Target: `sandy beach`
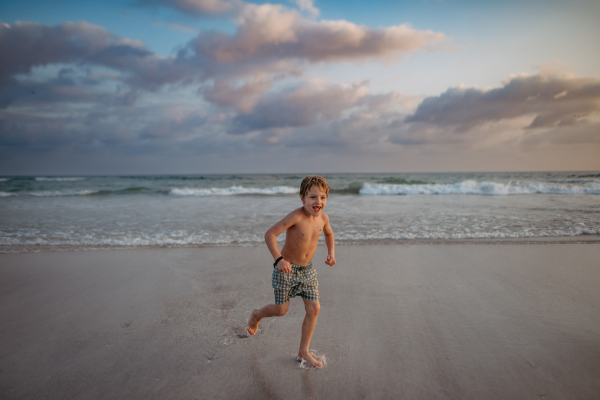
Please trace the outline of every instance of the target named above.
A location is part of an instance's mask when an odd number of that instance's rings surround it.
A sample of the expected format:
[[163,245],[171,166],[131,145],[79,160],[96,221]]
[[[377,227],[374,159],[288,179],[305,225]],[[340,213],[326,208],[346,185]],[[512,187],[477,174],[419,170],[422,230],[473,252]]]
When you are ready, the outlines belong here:
[[301,369],[293,357],[298,348],[303,311],[301,299],[294,299],[286,317],[263,320],[255,337],[241,338],[250,310],[272,301],[270,254],[265,247],[224,247],[1,254],[0,264],[0,399],[285,399],[318,398],[324,399],[385,398],[420,399],[597,399],[600,394],[600,244],[544,243],[536,244],[370,245],[337,247],[337,265],[332,268],[324,264],[326,249],[320,246],[314,259],[319,277],[322,309],[311,347],[328,361],[322,370]]

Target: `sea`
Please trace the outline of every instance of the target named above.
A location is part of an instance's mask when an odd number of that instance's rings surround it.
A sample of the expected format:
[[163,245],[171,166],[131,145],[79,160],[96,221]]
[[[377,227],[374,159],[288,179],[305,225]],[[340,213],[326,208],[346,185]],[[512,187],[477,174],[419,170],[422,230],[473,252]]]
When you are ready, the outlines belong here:
[[[266,230],[294,209],[300,207],[299,186],[304,174],[200,174],[192,175],[102,176],[0,176],[0,253],[162,247],[236,246],[262,246]],[[459,239],[490,240],[520,238],[560,238],[600,234],[600,172],[509,172],[505,173],[369,173],[323,174],[332,189],[324,211],[329,215],[337,243],[409,243],[425,240],[442,243]]]

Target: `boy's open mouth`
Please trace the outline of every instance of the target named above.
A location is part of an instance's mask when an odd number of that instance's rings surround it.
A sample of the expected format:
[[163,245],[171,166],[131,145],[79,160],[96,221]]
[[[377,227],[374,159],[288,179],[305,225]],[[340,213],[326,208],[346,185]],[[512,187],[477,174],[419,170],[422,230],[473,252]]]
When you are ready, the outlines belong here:
[[313,210],[316,211],[320,211],[321,209],[321,207],[319,206],[313,206]]

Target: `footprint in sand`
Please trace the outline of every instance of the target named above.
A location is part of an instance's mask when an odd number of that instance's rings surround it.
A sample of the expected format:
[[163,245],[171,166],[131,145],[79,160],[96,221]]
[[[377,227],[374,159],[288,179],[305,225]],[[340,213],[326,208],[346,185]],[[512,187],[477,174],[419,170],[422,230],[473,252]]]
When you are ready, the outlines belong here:
[[247,338],[249,337],[249,333],[247,332],[246,327],[234,327],[233,330],[235,334],[238,338]]

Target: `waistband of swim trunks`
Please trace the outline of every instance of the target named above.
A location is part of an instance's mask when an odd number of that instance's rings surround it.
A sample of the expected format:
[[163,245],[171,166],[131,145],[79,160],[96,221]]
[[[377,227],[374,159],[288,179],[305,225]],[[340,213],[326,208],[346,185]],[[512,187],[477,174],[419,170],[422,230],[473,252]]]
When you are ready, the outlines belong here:
[[290,263],[291,267],[294,269],[303,269],[312,267],[312,262],[311,260],[308,264],[304,265],[299,265]]

